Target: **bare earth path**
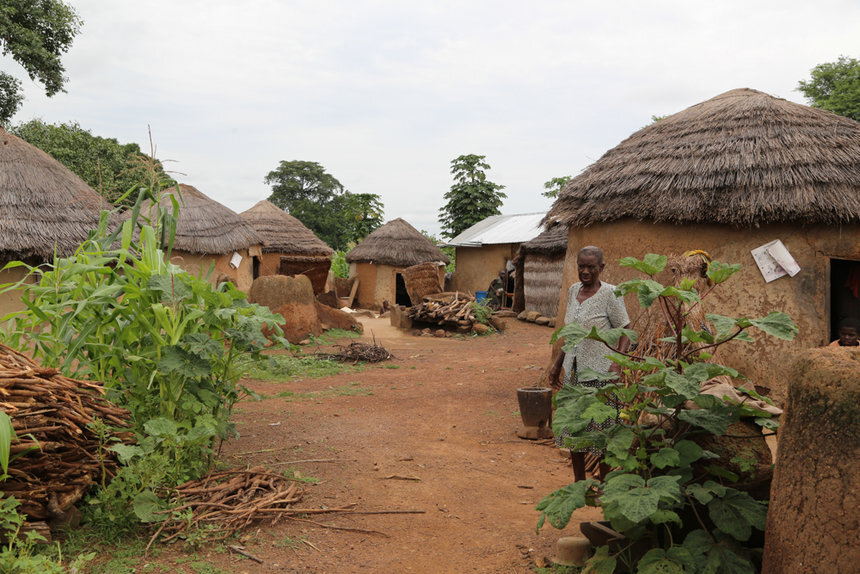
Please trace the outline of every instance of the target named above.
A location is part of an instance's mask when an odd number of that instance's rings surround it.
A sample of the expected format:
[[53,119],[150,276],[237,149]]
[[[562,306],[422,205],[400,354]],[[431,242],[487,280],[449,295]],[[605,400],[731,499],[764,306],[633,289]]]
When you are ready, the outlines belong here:
[[[378,532],[336,530],[288,520],[250,530],[241,538],[246,550],[264,563],[204,549],[201,558],[228,572],[445,572],[530,573],[536,560],[554,555],[555,541],[562,535],[579,533],[574,522],[562,533],[548,526],[536,535],[536,503],[548,493],[570,482],[573,474],[555,447],[518,439],[515,433],[520,422],[515,389],[536,383],[549,358],[551,329],[509,319],[505,334],[466,339],[415,337],[393,329],[384,320],[365,320],[365,340],[374,339],[397,357],[394,361],[337,376],[277,383],[252,381],[249,386],[270,398],[259,402],[240,402],[235,419],[242,437],[226,445],[221,457],[230,464],[297,470],[301,475],[321,480],[306,486],[302,508],[337,507],[355,503],[357,511],[423,510],[420,514],[315,515],[309,518],[327,525]],[[327,390],[313,398],[286,399],[275,396],[281,392],[305,393]],[[598,518],[594,508],[578,511],[575,522]],[[162,564],[171,562],[171,550],[155,559]]]

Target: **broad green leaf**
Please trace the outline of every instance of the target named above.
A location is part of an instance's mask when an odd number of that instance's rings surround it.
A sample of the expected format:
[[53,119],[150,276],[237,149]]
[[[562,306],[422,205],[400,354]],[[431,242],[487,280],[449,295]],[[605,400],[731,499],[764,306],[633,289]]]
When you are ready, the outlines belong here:
[[593,419],[595,423],[601,423],[611,418],[615,418],[617,415],[617,410],[613,407],[609,406],[598,401],[589,405],[587,409],[582,413],[581,417],[584,419]]
[[643,257],[641,261],[633,257],[626,257],[618,260],[619,264],[624,267],[630,267],[638,270],[648,275],[654,275],[662,271],[665,267],[668,260],[668,256],[649,253]]
[[741,264],[725,264],[718,261],[712,261],[709,265],[706,275],[715,285],[723,282],[741,269]]
[[770,430],[776,430],[779,426],[779,422],[771,418],[760,417],[753,419],[755,423],[765,429]]
[[768,334],[783,340],[792,340],[800,332],[787,313],[772,311],[765,317],[757,319],[749,319],[752,324]]
[[664,289],[659,295],[663,297],[669,297],[678,299],[683,302],[689,304],[700,302],[699,294],[693,290],[683,290],[671,285],[664,288]]
[[207,360],[176,345],[172,345],[165,348],[161,359],[158,363],[158,369],[166,374],[190,378],[204,377],[210,375],[211,371],[211,365]]
[[767,507],[754,499],[747,493],[727,488],[724,497],[711,500],[707,506],[710,518],[719,529],[739,541],[745,541],[749,539],[752,527],[764,531],[767,513]]
[[706,330],[695,331],[687,325],[685,325],[682,331],[685,340],[694,343],[712,343],[715,341],[713,334]]
[[605,493],[601,501],[605,504],[616,504],[619,513],[632,522],[636,523],[647,518],[659,508],[660,496],[656,490],[642,487],[637,487],[609,498]]
[[147,523],[164,521],[167,517],[169,513],[160,513],[166,506],[151,490],[146,489],[135,496],[133,500],[133,509],[136,516],[143,522]]
[[150,436],[158,437],[177,434],[178,428],[177,424],[172,420],[162,417],[159,417],[148,420],[144,425],[144,429]]
[[649,517],[652,523],[657,524],[662,524],[670,522],[674,523],[682,527],[683,523],[680,517],[676,512],[669,510],[658,510]]
[[122,443],[118,443],[108,447],[108,450],[115,452],[118,456],[121,463],[126,464],[134,457],[142,455],[144,452],[140,446],[134,445],[127,445]]
[[598,381],[605,383],[612,381],[616,381],[618,377],[616,373],[609,373],[599,372],[586,367],[577,370],[577,375],[579,380],[588,381]]
[[705,467],[705,469],[708,473],[714,476],[722,478],[726,480],[731,483],[738,482],[740,476],[726,469],[715,464],[710,464]]
[[703,450],[699,445],[692,441],[688,440],[680,440],[674,446],[675,450],[680,454],[679,466],[687,466],[699,459],[703,456]]
[[621,338],[626,336],[629,339],[631,343],[636,343],[638,339],[638,333],[634,330],[623,328],[616,328],[601,330],[599,330],[595,327],[593,327],[587,338],[597,340],[603,342],[609,346],[613,347],[617,347]]
[[2,465],[3,474],[6,475],[8,472],[8,467],[10,458],[11,444],[17,437],[11,419],[5,411],[0,410],[0,465]]
[[692,399],[699,395],[699,387],[697,383],[685,374],[681,375],[672,370],[667,369],[665,372],[665,378],[664,382],[667,387],[676,393],[683,396],[688,399]]
[[636,574],[685,574],[685,569],[684,564],[671,558],[667,555],[666,551],[661,548],[653,548],[646,553],[640,560],[637,565]]
[[593,404],[600,404],[597,398],[593,395],[578,396],[567,399],[559,398],[566,387],[564,387],[558,394],[556,398],[557,409],[553,415],[552,425],[553,433],[557,436],[562,436],[562,431],[566,429],[568,433],[575,435],[587,427],[591,420],[590,416],[587,418],[583,417],[583,412]]
[[680,455],[674,448],[664,447],[657,452],[651,454],[650,457],[651,464],[660,469],[662,469],[670,466],[674,467],[680,465]]
[[725,316],[717,314],[710,313],[705,316],[714,326],[716,330],[716,339],[721,340],[733,334],[736,329],[737,321],[735,318]]
[[696,383],[701,383],[712,378],[719,376],[726,375],[733,378],[739,377],[739,373],[733,368],[713,363],[694,363],[684,368],[684,374]]
[[586,495],[593,486],[599,485],[599,482],[593,479],[586,479],[568,485],[551,493],[540,501],[535,509],[541,513],[536,530],[538,533],[546,519],[555,529],[562,529],[566,527],[573,512],[586,505]]
[[608,546],[601,546],[596,550],[594,555],[586,561],[581,570],[590,574],[614,574],[617,566],[617,562],[615,557],[609,555],[609,550]]
[[719,412],[715,412],[711,409],[689,410],[684,409],[679,411],[677,418],[704,429],[713,434],[718,435],[724,435],[730,422],[734,422],[731,417]]
[[629,456],[629,450],[632,445],[634,438],[634,434],[631,429],[622,425],[616,425],[607,431],[607,443],[606,448],[608,453],[614,454],[616,458],[625,459]]
[[550,341],[553,345],[558,339],[563,338],[565,339],[564,347],[566,350],[573,347],[581,342],[590,333],[591,329],[588,329],[580,324],[575,322],[571,322],[561,327],[554,332]]
[[726,487],[708,479],[702,484],[691,484],[686,487],[687,493],[691,495],[704,505],[708,504],[715,496],[720,497],[725,496],[726,491]]
[[665,475],[663,476],[655,476],[647,481],[647,487],[651,490],[655,491],[663,500],[669,500],[679,502],[682,500],[682,494],[678,482],[680,477]]

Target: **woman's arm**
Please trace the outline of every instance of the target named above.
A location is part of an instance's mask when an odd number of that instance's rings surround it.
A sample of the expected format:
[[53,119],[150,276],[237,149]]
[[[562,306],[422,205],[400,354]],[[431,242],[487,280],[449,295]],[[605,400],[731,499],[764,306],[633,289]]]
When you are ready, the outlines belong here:
[[561,376],[562,365],[565,357],[565,351],[560,351],[558,356],[548,371],[548,379],[551,387],[555,389],[560,389],[563,383]]

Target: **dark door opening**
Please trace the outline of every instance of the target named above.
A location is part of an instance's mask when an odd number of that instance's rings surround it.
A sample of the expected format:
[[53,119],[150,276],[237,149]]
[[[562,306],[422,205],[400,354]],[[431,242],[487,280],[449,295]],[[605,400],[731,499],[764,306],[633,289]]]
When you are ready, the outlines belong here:
[[839,322],[847,318],[860,319],[860,261],[831,259],[830,288],[831,311],[830,318],[830,337],[828,342],[838,339]]
[[412,306],[412,302],[407,290],[404,279],[400,273],[396,273],[395,296],[395,304],[410,307]]
[[252,256],[252,278],[255,279],[260,276],[260,257],[256,256]]

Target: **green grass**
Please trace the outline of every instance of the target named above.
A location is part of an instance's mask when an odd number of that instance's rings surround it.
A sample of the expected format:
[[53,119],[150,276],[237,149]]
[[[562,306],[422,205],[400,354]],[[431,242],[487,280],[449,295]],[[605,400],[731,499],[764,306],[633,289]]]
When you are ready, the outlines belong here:
[[361,387],[359,383],[353,383],[349,384],[322,390],[302,393],[298,393],[291,391],[283,391],[274,396],[285,399],[289,402],[304,400],[312,400],[342,396],[367,396],[373,394],[372,390],[365,387]]
[[340,329],[331,329],[326,331],[321,336],[313,336],[309,337],[312,345],[321,345],[330,344],[340,339],[352,339],[362,337],[361,333],[355,331]]
[[280,355],[264,355],[260,360],[253,362],[248,362],[243,365],[246,378],[268,381],[276,381],[281,382],[296,378],[318,378],[345,373],[358,372],[361,367],[342,363],[338,361],[310,356],[298,356],[282,354]]

